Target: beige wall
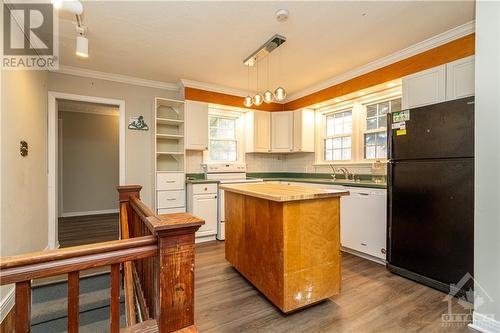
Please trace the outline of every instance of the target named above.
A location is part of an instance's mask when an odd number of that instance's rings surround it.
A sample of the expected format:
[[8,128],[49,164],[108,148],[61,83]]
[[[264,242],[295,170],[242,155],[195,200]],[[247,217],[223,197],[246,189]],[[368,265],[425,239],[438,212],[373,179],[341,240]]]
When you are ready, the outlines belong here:
[[69,213],[118,209],[118,198],[116,187],[119,183],[119,116],[103,115],[89,113],[60,111],[58,115],[62,122],[62,213]]
[[[2,71],[1,83],[1,214],[0,237],[0,256],[6,256],[45,249],[48,245],[47,188],[47,71]],[[19,152],[20,140],[28,141],[29,153],[27,157],[22,157]],[[0,298],[4,301],[10,287],[1,287],[0,292]]]
[[[160,89],[137,86],[104,80],[87,78],[51,72],[49,75],[49,90],[58,92],[123,100],[125,101],[126,117],[127,125],[129,117],[143,115],[147,124],[151,127],[155,124],[152,120],[154,116],[154,97],[175,98],[179,98],[179,92]],[[125,168],[125,180],[127,184],[139,184],[144,187],[141,193],[143,201],[149,206],[152,207],[153,190],[152,186],[153,182],[154,159],[153,130],[145,131],[127,130],[125,140],[125,153],[126,157]]]

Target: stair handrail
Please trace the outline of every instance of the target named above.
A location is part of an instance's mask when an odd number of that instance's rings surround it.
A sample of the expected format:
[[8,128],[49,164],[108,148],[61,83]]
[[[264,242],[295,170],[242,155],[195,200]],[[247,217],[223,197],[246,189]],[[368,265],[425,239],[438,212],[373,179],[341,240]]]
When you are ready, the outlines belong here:
[[[134,294],[139,296],[138,303],[140,308],[146,305],[146,311],[140,311],[148,314],[157,321],[159,332],[174,332],[178,330],[189,328],[192,332],[196,331],[194,324],[194,256],[195,232],[204,224],[203,220],[186,213],[178,213],[157,215],[145,204],[140,199],[140,192],[143,186],[137,185],[118,186],[121,216],[121,223],[126,223],[128,227],[122,228],[122,237],[141,237],[149,235],[154,235],[158,238],[159,254],[156,258],[149,258],[133,264],[133,278],[134,284],[139,286]],[[149,316],[144,316],[143,320],[147,320]]]

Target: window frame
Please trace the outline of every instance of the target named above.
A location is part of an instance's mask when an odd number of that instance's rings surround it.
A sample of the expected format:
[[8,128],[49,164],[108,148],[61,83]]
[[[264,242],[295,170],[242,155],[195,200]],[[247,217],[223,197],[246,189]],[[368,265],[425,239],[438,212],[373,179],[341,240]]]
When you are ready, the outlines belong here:
[[[244,126],[244,113],[242,112],[230,110],[224,110],[220,108],[209,108],[208,125],[207,123],[208,131],[208,149],[203,151],[203,164],[237,164],[244,163],[244,158],[245,154],[244,149],[244,135],[243,130]],[[211,160],[211,141],[216,138],[211,137],[210,128],[210,121],[211,117],[216,117],[220,118],[233,119],[235,120],[235,139],[219,139],[225,141],[232,141],[236,142],[236,160],[232,161],[216,160]]]
[[[324,127],[322,130],[322,143],[321,147],[322,159],[327,162],[331,162],[332,164],[342,162],[349,162],[352,160],[353,152],[353,127],[354,113],[352,108],[345,108],[343,109],[330,112],[323,114],[324,121]],[[343,114],[348,112],[352,113],[351,114],[351,132],[347,134],[346,133],[338,134],[328,135],[328,117],[334,117],[339,114]],[[351,144],[349,148],[350,152],[350,159],[346,159],[334,160],[334,151],[336,150],[333,146],[334,139],[339,138],[341,139],[341,146],[340,151],[341,157],[343,157],[344,150],[348,149],[343,146],[344,138],[350,137]],[[327,160],[326,157],[327,153],[326,142],[328,140],[332,140],[332,160]],[[345,120],[343,115],[342,125],[345,126]]]
[[[365,159],[364,150],[364,133],[372,130],[366,130],[366,120],[367,116],[366,107],[368,105],[394,100],[402,97],[401,88],[402,87],[398,86],[393,88],[353,98],[334,104],[315,109],[316,126],[315,133],[316,148],[315,153],[315,161],[313,165],[318,167],[332,165],[342,166],[357,165],[362,166],[371,164],[375,161],[387,162],[387,158]],[[335,113],[349,110],[352,109],[351,157],[351,160],[325,160],[325,154],[326,116]],[[351,95],[358,95],[356,91]]]
[[[360,156],[362,160],[371,163],[376,161],[380,161],[387,162],[388,148],[387,137],[386,133],[386,156],[384,157],[366,158],[366,144],[365,138],[366,134],[376,134],[384,132],[387,132],[387,121],[389,116],[392,112],[392,101],[403,98],[400,96],[389,96],[365,102],[363,105],[364,112],[363,113],[364,116],[362,120],[361,147],[361,154]],[[386,126],[380,126],[374,129],[367,129],[367,123],[369,118],[375,118],[373,117],[368,117],[368,106],[373,105],[377,105],[377,114],[376,116],[378,125],[380,114],[378,113],[379,109],[379,105],[384,103],[389,102],[389,108],[386,114]],[[378,145],[375,141],[375,145],[371,145],[375,147],[375,156],[376,154]]]

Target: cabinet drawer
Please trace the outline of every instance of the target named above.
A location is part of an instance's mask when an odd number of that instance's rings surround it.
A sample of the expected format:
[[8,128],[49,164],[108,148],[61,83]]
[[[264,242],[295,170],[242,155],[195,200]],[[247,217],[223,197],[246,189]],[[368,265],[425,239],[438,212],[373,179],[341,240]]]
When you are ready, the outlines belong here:
[[185,191],[157,191],[157,207],[158,209],[167,208],[184,207],[185,205]]
[[157,190],[183,190],[184,188],[185,182],[185,178],[184,173],[157,173]]
[[179,213],[183,213],[185,212],[185,208],[183,207],[177,207],[177,208],[159,209],[157,214],[168,214]]
[[193,184],[193,194],[216,194],[217,192],[217,187],[218,187],[217,183],[210,183],[206,184]]

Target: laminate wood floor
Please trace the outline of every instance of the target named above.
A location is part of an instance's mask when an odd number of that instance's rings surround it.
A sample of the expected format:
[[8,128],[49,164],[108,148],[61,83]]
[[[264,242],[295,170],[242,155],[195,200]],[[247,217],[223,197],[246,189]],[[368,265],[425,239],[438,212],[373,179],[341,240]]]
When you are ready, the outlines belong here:
[[[200,332],[339,332],[363,333],[368,332],[477,332],[464,326],[447,328],[441,325],[441,315],[447,312],[448,304],[444,300],[445,294],[388,272],[383,266],[346,253],[342,253],[342,275],[341,294],[326,301],[300,311],[287,315],[283,314],[233,268],[224,258],[224,242],[212,242],[196,245],[195,288],[195,323]],[[467,313],[454,298],[452,306],[454,313]]]
[[81,245],[119,239],[119,213],[113,213],[111,214],[106,214],[70,217],[59,218],[58,225],[58,231],[59,243],[61,247],[65,247]]

